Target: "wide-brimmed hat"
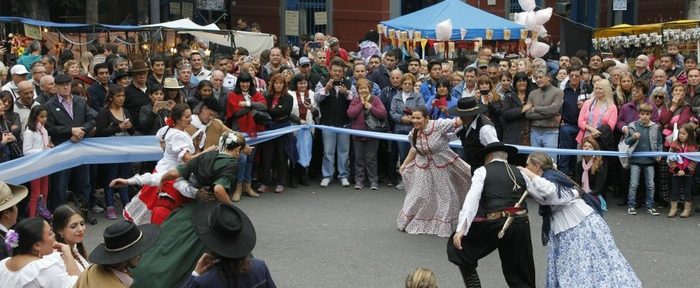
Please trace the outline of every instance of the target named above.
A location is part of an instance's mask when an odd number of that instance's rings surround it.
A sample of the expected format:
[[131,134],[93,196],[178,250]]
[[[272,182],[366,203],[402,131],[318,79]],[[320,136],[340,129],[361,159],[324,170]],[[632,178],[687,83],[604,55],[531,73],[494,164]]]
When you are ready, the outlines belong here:
[[217,113],[221,113],[222,112],[221,105],[220,105],[218,100],[217,100],[213,97],[207,97],[203,99],[202,99],[201,103],[202,107],[206,107],[211,110]]
[[518,150],[515,146],[506,145],[501,142],[494,142],[487,145],[475,154],[475,159],[482,162],[486,155],[493,152],[500,151],[508,153],[508,158],[512,158],[517,154]]
[[0,212],[8,209],[14,206],[19,202],[26,197],[28,193],[28,189],[23,186],[10,184],[2,181],[0,181]]
[[123,220],[107,227],[103,233],[104,243],[99,244],[92,252],[89,256],[89,261],[96,264],[107,265],[123,262],[141,254],[153,246],[160,233],[160,228],[153,224],[137,225],[130,221]]
[[204,204],[198,205],[193,211],[191,222],[199,238],[205,246],[216,254],[228,258],[241,258],[250,255],[256,243],[256,233],[253,224],[245,213],[235,206],[218,202],[212,202]]
[[180,84],[176,78],[170,77],[168,77],[163,80],[163,88],[166,89],[179,89],[184,87],[185,86],[181,85]]
[[474,97],[464,97],[459,99],[457,105],[451,108],[448,113],[453,116],[460,116],[464,117],[471,116],[475,116],[483,113],[487,111],[487,107],[483,105],[479,105],[478,100]]
[[128,71],[124,69],[120,69],[115,73],[114,80],[115,84],[120,78],[126,77],[130,77],[131,75],[132,74]]
[[128,71],[131,73],[145,72],[150,70],[149,66],[148,65],[145,61],[141,60],[134,60],[131,69]]

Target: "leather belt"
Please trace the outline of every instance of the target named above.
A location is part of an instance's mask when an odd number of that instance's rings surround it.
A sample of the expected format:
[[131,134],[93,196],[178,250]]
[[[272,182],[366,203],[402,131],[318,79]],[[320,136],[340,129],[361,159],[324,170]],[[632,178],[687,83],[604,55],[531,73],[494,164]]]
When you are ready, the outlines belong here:
[[518,208],[507,208],[502,210],[491,212],[486,214],[486,217],[475,217],[473,221],[474,222],[491,221],[498,220],[502,218],[527,216],[528,211],[526,209]]

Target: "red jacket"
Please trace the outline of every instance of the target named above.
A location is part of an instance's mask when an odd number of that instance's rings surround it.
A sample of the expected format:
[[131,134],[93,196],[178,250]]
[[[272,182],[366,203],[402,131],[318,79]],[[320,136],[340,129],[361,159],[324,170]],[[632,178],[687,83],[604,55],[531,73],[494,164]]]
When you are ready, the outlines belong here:
[[[676,175],[679,171],[683,170],[686,175],[693,175],[695,171],[696,162],[682,156],[683,163],[679,163],[676,161],[669,161],[669,170],[672,174]],[[669,151],[672,152],[680,153],[697,152],[697,145],[681,145],[678,141],[674,141]]]
[[[228,95],[226,114],[226,118],[227,120],[233,117],[237,113],[244,109],[249,109],[250,111],[239,117],[232,120],[236,122],[238,129],[233,129],[246,133],[251,137],[255,138],[257,136],[257,132],[265,130],[265,126],[254,122],[252,110],[248,107],[244,107],[239,105],[241,101],[245,101],[245,97],[232,91]],[[262,103],[267,107],[267,101],[261,93],[256,91],[251,97],[251,102],[257,102]],[[232,125],[232,130],[236,125]]]

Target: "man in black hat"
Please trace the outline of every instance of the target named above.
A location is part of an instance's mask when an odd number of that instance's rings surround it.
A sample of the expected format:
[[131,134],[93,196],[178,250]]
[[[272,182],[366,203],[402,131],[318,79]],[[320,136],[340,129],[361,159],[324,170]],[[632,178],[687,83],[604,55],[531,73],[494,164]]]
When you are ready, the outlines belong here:
[[[80,142],[95,126],[95,119],[96,113],[89,107],[83,98],[71,94],[71,77],[66,74],[59,74],[54,79],[57,89],[57,97],[53,97],[45,104],[48,114],[46,129],[53,142],[57,146],[65,141]],[[94,219],[88,214],[88,208],[93,206],[95,200],[91,198],[89,165],[81,165],[76,167],[61,171],[54,174],[52,186],[52,191],[49,203],[49,207],[53,209],[65,203],[68,185],[72,184],[71,190],[73,195],[83,202],[81,205],[84,213],[90,221]]]
[[[476,268],[480,259],[498,249],[504,276],[509,287],[535,287],[535,272],[529,224],[526,203],[520,200],[526,188],[524,177],[516,166],[509,164],[507,159],[518,153],[514,146],[507,146],[500,142],[494,142],[480,150],[475,156],[483,159],[486,164],[474,171],[471,186],[459,215],[457,231],[448,242],[447,249],[448,259],[459,267],[466,287],[481,287]],[[504,226],[508,217],[513,217],[510,228],[505,230]],[[515,207],[517,202],[523,206]],[[498,233],[503,230],[504,234]]]
[[473,97],[464,97],[459,99],[458,104],[449,110],[449,115],[455,116],[459,116],[464,125],[458,130],[456,134],[461,141],[463,149],[461,158],[471,166],[472,171],[483,165],[483,158],[475,157],[477,152],[490,143],[499,142],[494,124],[487,116],[483,114],[487,111],[487,107],[483,105],[479,105],[477,98]]
[[98,287],[131,287],[133,283],[130,270],[138,266],[141,254],[150,248],[156,241],[160,233],[160,229],[156,225],[150,224],[136,226],[133,222],[122,220],[106,228],[103,234],[104,242],[96,247],[89,256],[89,262],[94,263],[81,273],[75,287],[79,288]]
[[[228,280],[219,275],[232,275],[239,287],[275,287],[275,284],[264,261],[252,257],[251,253],[256,243],[256,234],[253,224],[244,212],[235,206],[221,203],[212,202],[195,207],[192,217],[192,224],[199,239],[210,252],[204,253],[197,263],[192,275],[184,286],[191,287],[218,287]],[[231,271],[233,267],[243,267],[248,267],[247,271]]]
[[149,96],[146,92],[147,90],[147,76],[150,69],[147,63],[143,60],[135,60],[130,71],[132,78],[131,84],[125,88],[125,98],[124,107],[128,110],[134,124],[136,131],[141,131],[140,123],[139,119],[140,115],[139,111],[142,107],[151,103]]

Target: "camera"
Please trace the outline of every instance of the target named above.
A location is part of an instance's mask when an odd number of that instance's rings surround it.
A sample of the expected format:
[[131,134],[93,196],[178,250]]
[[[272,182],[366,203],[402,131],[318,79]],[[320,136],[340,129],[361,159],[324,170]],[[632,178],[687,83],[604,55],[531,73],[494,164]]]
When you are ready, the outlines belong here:
[[333,86],[340,86],[342,85],[342,81],[340,80],[335,80],[332,82]]

